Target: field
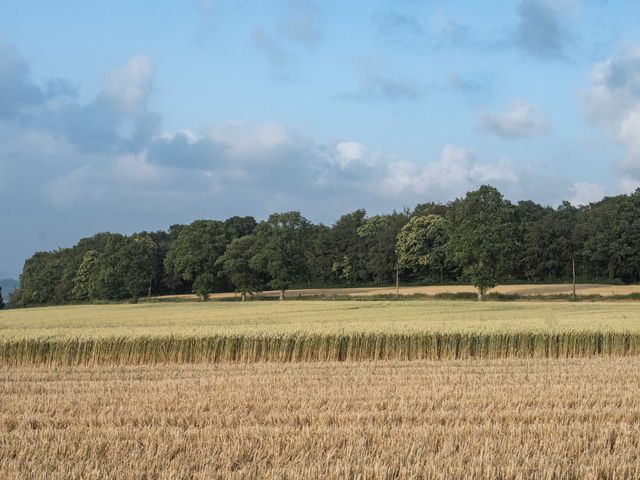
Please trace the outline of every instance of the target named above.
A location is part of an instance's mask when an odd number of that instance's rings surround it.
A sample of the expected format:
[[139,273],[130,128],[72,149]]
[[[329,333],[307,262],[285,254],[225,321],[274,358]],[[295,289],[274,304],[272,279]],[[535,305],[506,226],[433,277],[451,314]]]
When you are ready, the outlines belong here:
[[[438,294],[451,293],[457,294],[462,293],[477,293],[473,286],[467,285],[439,285],[435,286],[401,286],[397,291],[395,287],[332,288],[326,289],[296,289],[287,291],[288,297],[344,296],[352,296],[357,297],[381,295],[394,295],[398,293],[403,296],[420,295],[434,296]],[[568,295],[573,293],[573,286],[569,284],[522,284],[520,285],[501,285],[490,291],[502,294],[515,294],[521,296],[535,296]],[[599,295],[603,297],[640,293],[640,285],[614,285],[592,284],[577,284],[576,289],[577,295]],[[171,295],[157,298],[194,300],[196,295]],[[218,293],[211,296],[215,299],[227,299],[237,297],[234,293]],[[267,291],[262,293],[263,296],[275,298],[279,296],[280,291]]]
[[0,315],[0,478],[165,478],[294,479],[299,478],[358,479],[607,479],[640,478],[640,403],[640,305],[636,302],[485,302],[420,300],[402,301],[307,301],[273,302],[176,302],[74,306],[3,311]]
[[129,367],[17,367],[0,369],[0,478],[128,479],[141,478],[182,479],[219,478],[242,479],[352,478],[371,479],[607,479],[640,478],[640,406],[638,402],[640,358],[601,357],[588,359],[524,359],[351,363],[305,363],[234,365],[165,365]]
[[640,354],[640,304],[632,302],[573,303],[524,302],[520,303],[428,301],[363,301],[359,302],[292,301],[288,302],[192,302],[121,305],[74,306],[6,311],[0,314],[0,363],[12,365],[33,363],[76,364],[195,362],[317,361],[394,359],[399,360],[477,357],[556,357],[589,356],[602,353],[619,355]]

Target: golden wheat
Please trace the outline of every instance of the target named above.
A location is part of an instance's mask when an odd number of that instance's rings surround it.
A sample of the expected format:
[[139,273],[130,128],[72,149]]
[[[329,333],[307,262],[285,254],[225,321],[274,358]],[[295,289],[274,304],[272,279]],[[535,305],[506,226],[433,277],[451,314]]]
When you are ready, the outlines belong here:
[[75,306],[8,311],[0,315],[0,364],[12,365],[39,364],[77,365],[84,364],[197,363],[287,361],[396,360],[525,357],[587,357],[595,355],[640,355],[640,306],[636,303],[489,303],[414,301],[410,302],[310,302],[196,303],[133,305]]
[[288,478],[437,479],[640,479],[640,449],[639,358],[601,358],[570,360],[523,359],[423,362],[218,365],[180,365],[129,367],[10,368],[0,369],[0,478],[129,479],[152,478],[175,479],[223,478],[238,479]]

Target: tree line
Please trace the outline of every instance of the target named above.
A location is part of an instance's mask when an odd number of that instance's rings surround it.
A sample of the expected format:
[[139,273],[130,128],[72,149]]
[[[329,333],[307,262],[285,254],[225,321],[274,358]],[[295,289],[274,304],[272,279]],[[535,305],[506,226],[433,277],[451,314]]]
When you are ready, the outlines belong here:
[[80,240],[74,247],[36,253],[25,262],[18,289],[11,296],[11,305],[16,307],[110,300],[138,299],[143,296],[193,292],[205,299],[213,292],[236,291],[242,298],[269,289],[280,290],[282,299],[289,288],[376,285],[389,285],[400,275],[402,281],[428,284],[468,282],[477,287],[480,295],[500,282],[541,282],[567,281],[571,276],[572,260],[577,261],[579,277],[583,280],[633,283],[640,281],[640,189],[633,194],[608,197],[591,205],[576,207],[565,201],[556,209],[530,201],[510,202],[494,187],[483,186],[447,204],[425,203],[401,212],[370,216],[362,209],[345,214],[330,226],[312,223],[298,212],[275,213],[259,223],[252,217],[232,217],[226,220],[198,220],[188,225],[173,225],[168,231],[142,232],[127,236],[113,233],[102,233]]

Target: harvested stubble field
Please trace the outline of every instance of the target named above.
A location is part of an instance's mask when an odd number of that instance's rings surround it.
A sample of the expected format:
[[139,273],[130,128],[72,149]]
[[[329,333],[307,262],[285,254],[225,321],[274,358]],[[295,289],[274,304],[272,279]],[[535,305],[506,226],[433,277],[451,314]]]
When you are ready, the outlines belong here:
[[229,302],[75,306],[7,311],[0,314],[0,364],[11,365],[40,364],[108,364],[299,361],[370,360],[406,360],[481,357],[573,357],[603,354],[640,355],[640,304],[632,302],[600,303],[557,303],[531,302],[523,303],[427,301],[301,302]]
[[108,366],[76,367],[17,367],[0,369],[0,478],[128,479],[153,478],[177,479],[208,478],[261,479],[265,478],[388,479],[633,479],[640,478],[640,358],[601,357],[588,359],[523,359],[299,364]]

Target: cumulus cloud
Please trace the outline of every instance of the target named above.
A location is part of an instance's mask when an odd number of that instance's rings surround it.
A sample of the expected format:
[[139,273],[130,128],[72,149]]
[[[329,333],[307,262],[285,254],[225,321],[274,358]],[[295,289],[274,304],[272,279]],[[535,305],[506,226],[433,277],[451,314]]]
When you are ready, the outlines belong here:
[[516,139],[536,136],[546,133],[549,129],[549,125],[546,114],[544,112],[522,100],[516,99],[508,111],[497,113],[484,112],[479,115],[478,120],[479,126],[482,130],[506,139]]
[[586,205],[601,200],[605,194],[605,190],[604,186],[597,184],[585,182],[575,182],[571,190],[571,196],[568,200],[575,206]]
[[343,169],[353,162],[356,162],[363,159],[367,154],[366,148],[361,143],[352,141],[343,141],[345,142],[340,142],[336,145],[337,155],[337,160],[339,165]]
[[103,151],[135,152],[141,150],[159,130],[161,116],[148,110],[148,100],[152,91],[155,69],[152,59],[145,55],[135,55],[124,66],[107,71],[103,88],[96,98],[87,104],[74,103],[61,110],[53,119],[56,128],[82,150],[90,152]]
[[596,65],[593,69],[591,75],[591,85],[582,92],[582,98],[587,115],[594,124],[601,126],[614,141],[623,148],[624,154],[616,163],[617,170],[622,178],[626,178],[623,183],[628,186],[630,181],[640,179],[640,47],[635,46],[626,48],[615,56]]
[[476,153],[469,149],[453,145],[448,145],[443,148],[440,159],[422,165],[402,160],[393,162],[388,165],[386,178],[384,183],[389,192],[396,194],[406,191],[416,194],[429,196],[441,199],[460,195],[478,185],[489,182],[495,184],[514,184],[518,182],[518,174],[508,162],[504,161],[494,164],[483,164],[478,161]]
[[[3,256],[16,262],[5,269],[17,273],[22,259],[36,251],[74,243],[79,237],[108,229],[122,232],[158,228],[199,218],[223,217],[236,214],[251,214],[261,217],[273,211],[299,209],[314,220],[333,221],[339,213],[363,207],[376,211],[427,200],[448,200],[484,183],[491,183],[516,195],[521,191],[520,172],[509,161],[493,158],[481,159],[471,149],[447,145],[438,158],[405,159],[379,151],[352,138],[341,138],[321,143],[281,123],[215,122],[199,130],[162,131],[161,117],[148,106],[153,95],[155,68],[152,58],[139,54],[106,72],[101,89],[93,99],[80,101],[72,84],[60,78],[34,82],[27,64],[14,47],[3,46],[0,50],[0,87],[0,122],[0,216],[10,219],[10,230],[17,240],[4,247]],[[379,87],[380,95],[411,99],[416,93]],[[4,95],[10,89],[14,96]]]
[[562,14],[561,4],[544,0],[522,0],[517,8],[518,23],[512,39],[517,47],[523,52],[534,57],[545,60],[567,59],[566,49],[572,38]]
[[43,86],[36,84],[31,77],[31,68],[15,46],[0,39],[0,120],[30,123],[41,119],[45,110],[57,105],[74,99],[77,95],[76,89],[69,81],[59,78],[49,78]]
[[115,107],[124,112],[129,113],[135,113],[146,107],[147,101],[151,93],[155,71],[155,67],[151,58],[146,55],[139,54],[132,57],[125,66],[113,69],[107,73],[105,82],[104,95]]

